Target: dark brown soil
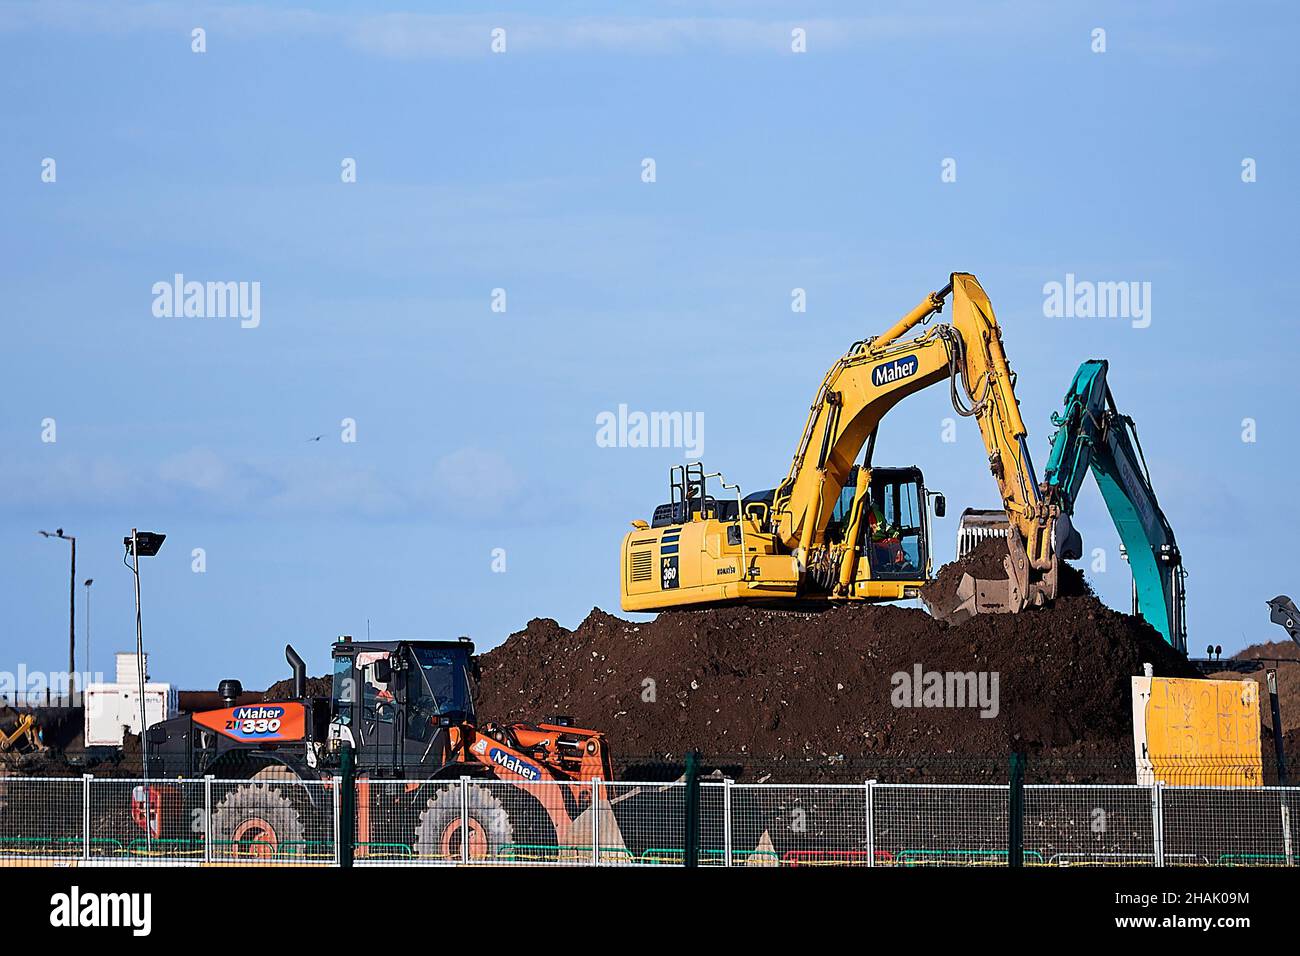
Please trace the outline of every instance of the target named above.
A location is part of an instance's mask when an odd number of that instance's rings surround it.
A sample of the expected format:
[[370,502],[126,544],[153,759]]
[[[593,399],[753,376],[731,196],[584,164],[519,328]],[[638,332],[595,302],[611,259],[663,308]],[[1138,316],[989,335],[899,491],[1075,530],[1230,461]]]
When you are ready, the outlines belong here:
[[[1159,676],[1195,676],[1195,671],[1142,620],[1110,610],[1092,596],[1080,573],[1071,568],[1064,595],[1051,607],[1013,615],[985,615],[951,628],[920,610],[893,606],[840,606],[812,614],[738,607],[662,613],[656,620],[636,625],[596,609],[572,632],[547,619],[534,620],[484,657],[479,713],[497,720],[535,720],[557,713],[572,715],[580,725],[606,731],[616,754],[678,758],[687,748],[736,756],[755,763],[833,763],[871,758],[990,758],[1001,764],[1012,748],[1048,756],[1125,762],[1132,768],[1131,679],[1149,661]],[[897,706],[896,687],[919,666],[926,671],[998,674],[997,714],[982,718],[978,707]],[[983,546],[955,572],[945,567],[939,584],[990,561],[991,548]]]
[[[317,697],[324,698],[330,698],[332,691],[332,677],[307,677],[305,683],[305,696],[309,698]],[[260,701],[275,701],[292,699],[294,690],[292,677],[271,685],[264,694],[260,695]]]

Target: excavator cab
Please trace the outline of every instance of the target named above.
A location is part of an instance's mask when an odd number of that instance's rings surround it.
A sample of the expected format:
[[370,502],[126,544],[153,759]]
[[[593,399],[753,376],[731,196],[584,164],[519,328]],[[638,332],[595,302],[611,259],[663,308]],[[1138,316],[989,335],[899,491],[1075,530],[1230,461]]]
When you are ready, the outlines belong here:
[[872,514],[883,519],[883,527],[871,528],[864,522],[860,546],[869,553],[874,578],[914,579],[929,567],[929,546],[925,516],[923,479],[920,470],[915,468],[873,469],[870,482]]
[[[859,501],[858,482],[859,466],[854,466],[841,492],[825,533],[826,540],[833,545],[842,543],[854,524],[853,517],[859,507],[863,518],[857,522],[857,538],[854,544],[858,554],[869,562],[871,580],[913,580],[923,576],[930,563],[929,525],[926,508],[927,493],[921,469],[914,467],[879,467],[871,469],[869,484]],[[943,516],[944,499],[941,494],[932,493],[936,515]]]
[[[872,579],[912,580],[925,575],[930,563],[929,525],[926,508],[926,490],[920,468],[877,467],[871,470],[868,500],[864,502],[866,520],[861,523],[857,547],[870,563]],[[943,495],[935,495],[936,513],[943,512]],[[856,485],[856,474],[851,474],[851,479]]]

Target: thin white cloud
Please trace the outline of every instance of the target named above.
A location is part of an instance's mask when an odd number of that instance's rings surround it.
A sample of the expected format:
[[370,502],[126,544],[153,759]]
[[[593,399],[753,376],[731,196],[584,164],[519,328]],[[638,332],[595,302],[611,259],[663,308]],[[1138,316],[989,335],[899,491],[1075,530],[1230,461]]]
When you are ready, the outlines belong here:
[[526,486],[509,460],[499,452],[473,447],[455,449],[435,459],[416,476],[393,474],[367,464],[356,464],[323,454],[314,443],[302,456],[257,460],[224,454],[203,446],[153,460],[63,456],[56,462],[16,461],[0,475],[0,497],[7,512],[77,508],[181,509],[187,513],[247,517],[272,514],[355,515],[381,519],[427,517],[442,520],[505,520],[529,510],[521,492]]
[[827,18],[592,16],[549,17],[515,13],[479,14],[378,13],[354,15],[255,5],[199,4],[182,8],[170,4],[80,0],[6,3],[0,30],[54,29],[58,31],[100,33],[175,32],[187,35],[197,25],[208,31],[209,50],[219,45],[221,32],[239,37],[332,37],[373,56],[398,59],[435,59],[490,55],[491,31],[505,28],[509,52],[527,53],[602,52],[638,55],[668,55],[693,51],[789,53],[793,27],[805,29],[809,51],[833,50],[910,36],[973,31],[989,25],[989,10],[978,16],[952,8],[932,12]]
[[498,453],[478,448],[463,448],[443,456],[436,462],[432,472],[433,486],[439,498],[448,504],[470,511],[480,512],[484,509],[494,511],[514,499],[520,487],[520,483],[508,461]]

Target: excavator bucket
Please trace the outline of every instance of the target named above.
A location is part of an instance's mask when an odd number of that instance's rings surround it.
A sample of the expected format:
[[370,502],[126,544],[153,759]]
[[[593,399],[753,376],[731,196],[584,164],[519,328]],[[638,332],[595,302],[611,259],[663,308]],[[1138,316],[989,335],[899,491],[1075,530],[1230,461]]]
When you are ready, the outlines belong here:
[[1007,543],[1007,552],[1002,562],[1003,576],[979,578],[970,573],[963,574],[953,595],[944,595],[933,590],[923,591],[922,598],[933,617],[951,624],[958,624],[978,614],[1017,613],[1030,604],[1040,604],[1055,597],[1057,589],[1057,571],[1054,567],[1034,589],[1030,587],[1028,558],[1019,536],[1009,533],[1010,525],[1003,511],[967,509],[961,517],[958,536],[958,559],[964,558],[986,539],[999,538]]
[[983,509],[967,508],[961,513],[958,530],[957,558],[961,559],[973,551],[984,540],[991,537],[1007,537],[1010,530],[1010,523],[1005,512],[1001,509]]
[[966,573],[960,582],[957,593],[960,602],[948,618],[952,624],[976,614],[999,613],[1013,613],[1023,607],[1023,601],[1019,599],[1019,591],[1014,580],[1009,577],[1005,579],[977,579]]
[[958,624],[978,614],[1003,613],[1017,613],[1026,606],[1026,582],[1023,570],[1018,573],[1009,554],[1003,563],[1007,574],[1004,578],[977,578],[969,573],[962,575],[955,593],[955,599],[949,606],[943,606],[943,602],[935,597],[922,595],[924,600],[933,617],[951,624]]
[[1300,644],[1300,611],[1290,597],[1282,594],[1267,602],[1270,609],[1270,620],[1282,626],[1293,640]]

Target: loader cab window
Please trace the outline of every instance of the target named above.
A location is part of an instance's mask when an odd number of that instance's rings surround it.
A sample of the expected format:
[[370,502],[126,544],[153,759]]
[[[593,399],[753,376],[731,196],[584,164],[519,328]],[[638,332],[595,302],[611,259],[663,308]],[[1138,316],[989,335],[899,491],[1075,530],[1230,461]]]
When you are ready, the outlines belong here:
[[332,688],[333,692],[334,708],[337,718],[342,724],[347,725],[351,724],[352,710],[352,704],[355,699],[355,693],[352,662],[350,657],[335,658]]
[[365,678],[362,682],[363,693],[362,698],[363,713],[368,720],[387,724],[394,722],[396,711],[395,700],[391,683],[380,683],[374,679],[371,672],[367,671]]
[[456,715],[463,718],[472,718],[474,714],[473,699],[468,677],[469,663],[468,651],[460,648],[424,648],[412,648],[416,666],[410,673],[408,684],[408,702],[411,707],[430,716]]

